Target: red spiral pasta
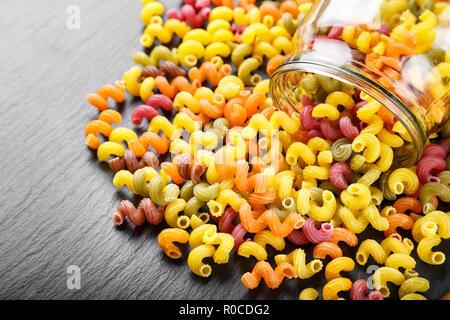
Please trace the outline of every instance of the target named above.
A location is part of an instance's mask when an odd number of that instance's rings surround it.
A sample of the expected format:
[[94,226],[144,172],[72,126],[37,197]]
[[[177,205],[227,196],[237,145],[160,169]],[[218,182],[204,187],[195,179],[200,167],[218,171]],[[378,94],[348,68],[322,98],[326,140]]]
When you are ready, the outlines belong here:
[[428,155],[421,158],[417,163],[416,168],[416,172],[420,182],[424,184],[428,182],[440,182],[440,180],[435,176],[446,169],[446,163],[445,159],[438,156],[432,155]]
[[352,177],[353,173],[353,172],[350,167],[350,165],[346,162],[335,162],[330,169],[329,178],[333,185],[341,189],[345,189],[348,187],[348,183]]
[[338,129],[333,127],[331,120],[325,118],[321,120],[320,125],[320,129],[325,138],[333,142],[339,139],[344,137],[343,133]]
[[137,226],[141,225],[147,220],[150,224],[156,225],[160,223],[164,218],[164,213],[165,207],[161,205],[158,209],[149,198],[145,198],[140,201],[137,210],[134,206],[132,202],[128,200],[124,200],[120,202],[115,213],[114,213],[112,218],[114,223],[117,225],[123,225],[126,216],[130,222]]
[[351,300],[383,300],[384,298],[382,294],[376,290],[371,292],[367,295],[368,290],[368,286],[367,281],[363,279],[359,279],[353,283],[352,287],[350,291],[350,296]]
[[353,140],[359,135],[359,131],[357,127],[353,125],[351,119],[348,117],[342,117],[339,121],[339,126],[340,130],[345,137],[351,140]]
[[309,219],[306,219],[302,228],[303,231],[307,239],[311,242],[315,244],[322,243],[320,242],[328,241],[331,236],[333,232],[333,226],[329,223],[322,223],[320,227],[320,229],[316,229],[315,220],[311,218],[307,218]]
[[251,238],[244,238],[247,233],[247,230],[243,227],[241,223],[238,223],[234,228],[231,233],[234,239],[234,250],[238,251],[241,244],[246,241],[251,241]]
[[137,170],[143,168],[147,166],[155,169],[159,166],[159,161],[156,155],[153,152],[147,151],[139,161],[136,156],[132,150],[126,149],[122,157],[118,157],[111,159],[108,163],[112,171],[115,172],[126,169],[133,173]]
[[192,160],[190,154],[183,153],[178,156],[176,161],[176,165],[179,173],[182,178],[187,180],[191,180],[195,184],[201,183],[201,178],[202,174],[206,171],[206,167],[203,163],[199,162],[194,162],[191,168],[191,164]]

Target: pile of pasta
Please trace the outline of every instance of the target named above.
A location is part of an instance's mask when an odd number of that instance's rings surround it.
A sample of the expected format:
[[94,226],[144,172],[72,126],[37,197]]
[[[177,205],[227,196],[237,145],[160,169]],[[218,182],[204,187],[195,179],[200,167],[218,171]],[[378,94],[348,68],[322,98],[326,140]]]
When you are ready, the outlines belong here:
[[[276,108],[269,95],[269,78],[272,72],[291,53],[293,33],[312,4],[309,0],[268,1],[240,0],[237,6],[225,0],[185,0],[181,10],[172,10],[164,22],[165,7],[159,1],[142,0],[141,18],[146,27],[140,41],[147,50],[133,54],[134,65],[115,83],[102,86],[98,91],[87,96],[89,103],[99,110],[98,118],[86,124],[85,134],[87,146],[97,151],[98,161],[107,161],[114,174],[113,183],[116,188],[128,188],[130,196],[139,195],[142,199],[136,208],[131,201],[123,200],[112,217],[114,224],[168,224],[158,235],[159,247],[171,259],[185,259],[180,246],[188,246],[187,265],[200,278],[214,275],[214,264],[228,263],[231,254],[253,260],[255,266],[241,277],[242,285],[253,290],[264,282],[270,289],[278,288],[285,279],[307,279],[317,274],[327,280],[320,294],[315,288],[307,288],[298,293],[301,300],[326,299],[380,300],[390,296],[389,282],[398,287],[398,297],[402,299],[425,299],[424,293],[429,289],[429,282],[415,271],[416,261],[411,254],[415,250],[422,261],[431,265],[442,265],[446,258],[445,253],[432,249],[450,236],[450,212],[443,211],[450,198],[450,121],[437,133],[432,135],[419,161],[410,168],[393,168],[394,149],[409,141],[408,132],[392,130],[398,121],[371,97],[347,85],[337,85],[329,78],[313,75],[297,89],[302,93],[302,111],[288,114]],[[134,108],[131,120],[135,128],[122,127],[122,115],[109,106],[125,101],[127,94],[141,98],[144,103]],[[364,279],[353,281],[343,273],[354,270],[356,261],[359,265],[378,264],[371,283]],[[359,237],[368,227],[385,235],[381,242],[371,239],[360,241]],[[327,94],[315,95],[308,91],[308,80]],[[355,247],[356,257],[343,256],[342,246]],[[313,258],[307,257],[305,246],[313,245]],[[279,253],[270,258],[268,246]],[[438,2],[439,11],[449,3]]]

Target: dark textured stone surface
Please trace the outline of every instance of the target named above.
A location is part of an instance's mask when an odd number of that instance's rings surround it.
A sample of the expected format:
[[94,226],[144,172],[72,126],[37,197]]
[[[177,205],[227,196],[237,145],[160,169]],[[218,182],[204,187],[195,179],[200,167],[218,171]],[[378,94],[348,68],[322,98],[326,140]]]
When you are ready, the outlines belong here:
[[[139,38],[144,28],[140,20],[140,1],[99,1],[85,0],[63,1],[32,1],[19,0],[0,2],[0,59],[2,70],[0,85],[4,98],[0,107],[1,158],[0,177],[2,184],[0,215],[0,299],[282,299],[296,299],[301,289],[310,286],[318,288],[325,283],[323,273],[305,281],[297,279],[286,281],[278,290],[270,290],[263,284],[255,290],[249,291],[240,282],[241,275],[251,269],[254,263],[233,254],[228,265],[213,265],[213,275],[208,279],[201,279],[192,274],[186,263],[187,246],[183,246],[184,258],[175,262],[166,257],[157,245],[157,235],[166,225],[134,227],[129,224],[121,228],[115,228],[110,218],[121,199],[139,200],[126,191],[118,191],[111,183],[113,176],[106,163],[98,163],[95,153],[85,147],[83,134],[86,123],[95,118],[98,112],[86,102],[85,93],[95,92],[102,84],[115,82],[133,64],[131,57],[134,52],[141,49]],[[450,289],[448,260],[443,266],[428,266],[419,261],[417,270],[431,282],[431,290],[425,294],[429,298],[439,299]],[[81,7],[81,30],[66,29],[67,6],[73,4]],[[68,290],[66,267],[77,264],[81,269],[81,290]],[[123,112],[125,126],[131,127],[131,108],[140,102],[127,96],[127,101],[120,108]],[[359,268],[351,274],[352,279],[367,278],[366,267]],[[179,6],[179,0],[164,1],[167,7]],[[383,237],[381,232],[369,232],[369,236]],[[344,248],[345,253],[354,255],[355,249]],[[439,247],[448,253],[448,241]],[[308,245],[308,260],[312,254]]]

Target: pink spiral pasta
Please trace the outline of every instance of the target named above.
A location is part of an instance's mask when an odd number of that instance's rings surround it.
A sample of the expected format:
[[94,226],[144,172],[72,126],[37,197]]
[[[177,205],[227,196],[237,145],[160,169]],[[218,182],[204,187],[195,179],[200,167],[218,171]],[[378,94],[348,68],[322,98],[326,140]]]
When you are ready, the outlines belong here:
[[301,109],[300,114],[300,120],[303,128],[308,131],[315,129],[320,130],[320,123],[321,123],[320,119],[312,117],[312,111],[314,107],[310,105],[306,105]]
[[447,153],[447,151],[445,147],[441,145],[437,144],[431,144],[426,146],[425,147],[422,156],[422,158],[429,156],[437,157],[441,158],[445,158]]
[[300,230],[298,230],[294,229],[287,237],[288,240],[295,245],[299,246],[304,245],[310,243],[310,240],[306,237],[305,233]]
[[137,126],[141,124],[144,117],[145,118],[149,120],[150,120],[159,115],[159,112],[154,108],[150,106],[146,105],[139,105],[133,110],[132,117],[132,123]]
[[233,221],[237,215],[237,212],[230,207],[227,207],[219,218],[219,223],[218,221],[219,227],[219,231],[223,233],[230,233],[234,230],[235,226],[236,225],[232,224]]
[[330,169],[330,174],[329,172],[330,180],[334,186],[341,189],[345,189],[348,187],[348,183],[352,177],[353,172],[352,171],[349,164],[345,162],[336,162]]
[[315,220],[311,218],[307,218],[309,219],[306,219],[304,224],[302,228],[305,235],[308,240],[313,243],[316,244],[326,241],[330,239],[333,232],[333,226],[329,223],[325,223],[321,224],[320,229],[316,229]]
[[350,291],[350,296],[351,300],[384,300],[383,296],[380,292],[376,291],[374,291],[370,292],[368,296],[366,295],[368,291],[368,286],[367,281],[363,279],[359,279],[353,283],[352,287]]
[[238,251],[239,247],[242,243],[246,241],[250,241],[252,239],[248,238],[244,239],[245,235],[246,235],[247,231],[242,225],[240,222],[238,225],[236,225],[231,233],[234,239],[234,250]]
[[351,119],[348,117],[342,117],[339,121],[339,127],[342,134],[347,138],[351,140],[353,140],[359,135],[359,131],[357,127],[353,125]]
[[308,132],[308,138],[311,139],[315,137],[319,137],[325,139],[326,139],[326,138],[321,130],[314,129],[309,131]]
[[341,35],[343,31],[343,26],[334,25],[330,30],[328,34],[328,38],[330,39],[334,39],[338,40],[341,39]]
[[323,119],[322,119],[320,123],[320,127],[321,131],[326,138],[327,139],[333,142],[339,139],[344,137],[343,133],[338,129],[333,127],[331,120],[325,118]]
[[435,176],[446,169],[446,162],[444,158],[433,155],[429,155],[424,157],[423,157],[417,162],[416,171],[419,181],[423,184],[430,182],[440,182],[440,180]]

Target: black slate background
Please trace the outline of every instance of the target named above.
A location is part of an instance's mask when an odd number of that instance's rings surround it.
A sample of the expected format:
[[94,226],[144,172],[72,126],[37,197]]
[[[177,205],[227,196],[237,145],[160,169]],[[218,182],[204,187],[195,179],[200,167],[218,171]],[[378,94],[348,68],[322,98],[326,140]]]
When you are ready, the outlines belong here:
[[[184,258],[179,261],[173,261],[165,256],[157,245],[157,235],[167,225],[135,227],[129,224],[119,229],[112,224],[111,216],[121,199],[140,200],[126,191],[119,191],[112,184],[113,174],[105,163],[98,163],[95,153],[84,145],[84,126],[97,116],[96,109],[87,104],[85,93],[96,92],[101,85],[115,82],[133,64],[131,57],[134,52],[141,49],[139,38],[144,28],[140,19],[141,1],[48,0],[30,1],[0,1],[0,57],[1,69],[0,86],[3,98],[0,107],[0,179],[2,188],[0,195],[0,299],[297,299],[302,288],[311,286],[319,288],[325,283],[323,272],[307,280],[295,279],[283,282],[280,288],[272,291],[262,284],[256,290],[247,290],[240,282],[241,275],[252,269],[254,263],[233,254],[228,265],[213,265],[213,275],[208,279],[200,279],[191,272],[186,263],[187,246],[183,246]],[[439,299],[450,290],[450,268],[448,260],[442,266],[429,266],[418,260],[417,271],[431,281],[431,289],[424,295],[431,299]],[[78,5],[81,9],[81,30],[69,30],[66,26],[68,5]],[[66,269],[71,264],[81,268],[81,290],[69,290],[66,285],[67,276]],[[124,121],[121,125],[132,127],[130,119],[132,108],[140,102],[128,96],[126,102],[117,107],[123,112]],[[365,266],[347,274],[354,280],[370,276]],[[180,6],[181,0],[163,1],[167,8]],[[382,233],[368,230],[365,235],[382,240]],[[343,245],[345,254],[354,255],[356,250]],[[437,248],[449,253],[448,240]],[[311,256],[311,247],[308,247],[308,261]],[[276,252],[268,250],[271,257]],[[395,298],[396,289],[391,287]]]

